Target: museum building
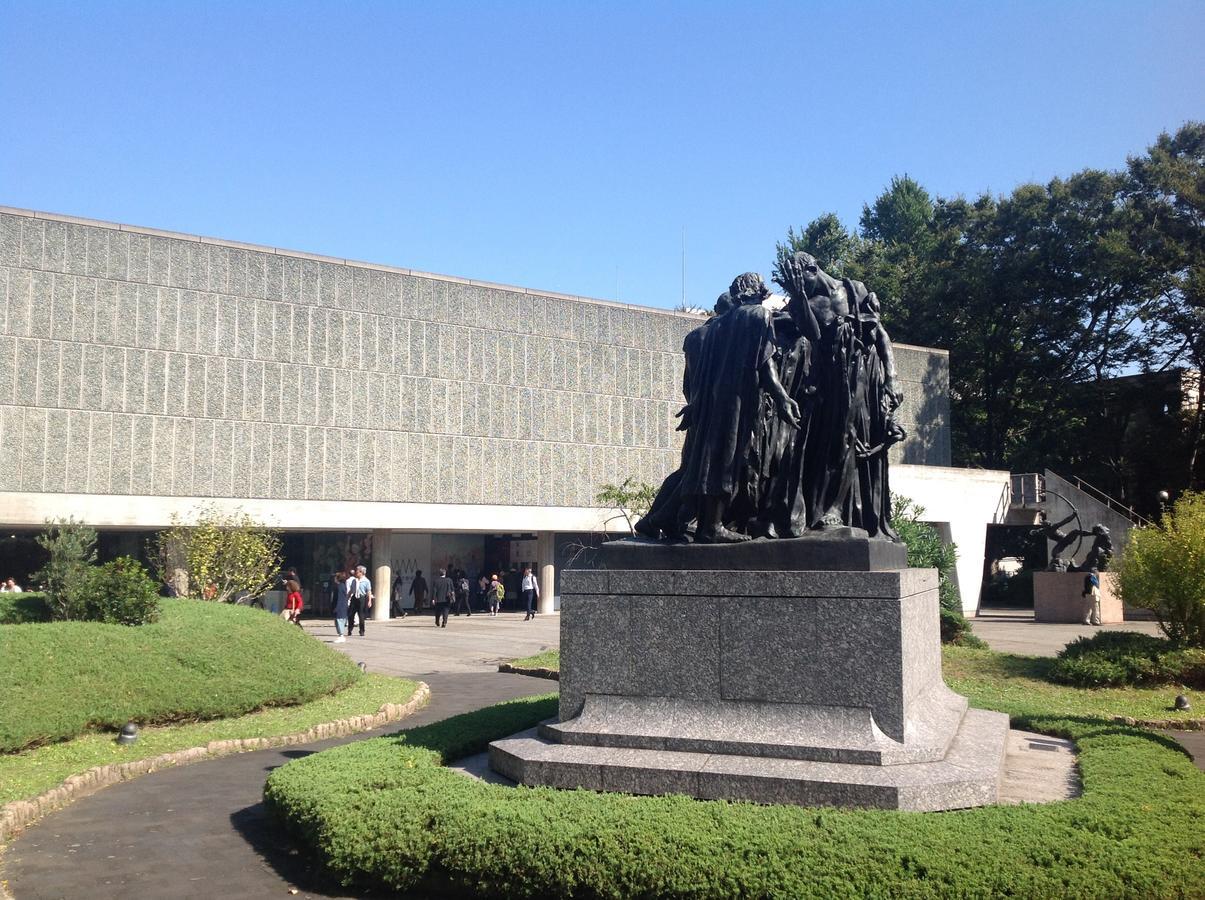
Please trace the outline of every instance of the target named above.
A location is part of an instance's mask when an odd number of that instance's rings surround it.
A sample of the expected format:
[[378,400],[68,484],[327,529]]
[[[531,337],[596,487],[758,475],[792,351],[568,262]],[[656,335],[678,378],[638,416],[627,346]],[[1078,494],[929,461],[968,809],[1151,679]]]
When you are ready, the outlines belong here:
[[[460,567],[469,573],[537,568],[543,612],[555,609],[559,570],[602,532],[625,532],[626,524],[594,499],[601,485],[633,477],[656,486],[679,462],[683,338],[703,321],[699,316],[138,227],[0,207],[0,527],[3,541],[25,540],[48,519],[73,517],[96,527],[109,551],[138,553],[151,533],[204,507],[245,512],[284,531],[286,563],[298,567],[310,596],[319,598],[333,570],[354,560],[369,566],[379,596],[401,575],[403,593],[417,568]],[[1009,473],[951,468],[947,352],[896,343],[895,356],[904,402],[897,416],[909,437],[892,449],[891,489],[925,506],[925,517],[959,545],[958,581],[965,610],[977,609],[986,526],[1007,516]]]

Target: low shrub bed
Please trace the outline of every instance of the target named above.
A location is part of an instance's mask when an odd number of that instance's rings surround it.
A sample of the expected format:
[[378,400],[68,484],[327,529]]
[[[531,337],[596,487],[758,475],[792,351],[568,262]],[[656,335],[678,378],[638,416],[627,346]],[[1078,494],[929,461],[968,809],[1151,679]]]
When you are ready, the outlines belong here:
[[482,749],[490,742],[555,714],[555,696],[516,701],[391,736],[339,747],[288,764],[270,774],[264,794],[268,807],[342,883],[371,889],[482,897],[916,897],[981,896],[1150,898],[1199,897],[1205,880],[1205,778],[1173,742],[1147,732],[1098,720],[1031,718],[1013,724],[1077,741],[1085,794],[1075,801],[930,814],[815,809],[507,787],[478,782],[442,767],[445,762]]
[[1134,632],[1104,631],[1069,643],[1058,655],[1050,674],[1057,681],[1082,687],[1173,684],[1205,689],[1205,650],[1198,648],[1176,648],[1166,639]]
[[32,623],[0,626],[0,683],[7,687],[0,695],[0,752],[12,752],[78,735],[91,728],[116,729],[127,721],[154,723],[232,717],[265,707],[306,702],[349,686],[362,677],[355,664],[274,615],[246,607],[186,600],[163,600],[158,622],[135,627],[87,622]]

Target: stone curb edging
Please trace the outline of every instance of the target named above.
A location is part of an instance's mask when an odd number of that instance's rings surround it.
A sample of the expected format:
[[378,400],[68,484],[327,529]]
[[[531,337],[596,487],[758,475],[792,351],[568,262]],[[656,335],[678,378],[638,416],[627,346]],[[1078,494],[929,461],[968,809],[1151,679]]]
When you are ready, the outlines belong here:
[[510,673],[559,681],[559,671],[543,667],[518,667],[508,663],[503,663],[498,666],[499,673]]
[[[405,718],[427,704],[430,698],[430,687],[424,682],[419,682],[410,700],[403,704],[385,704],[377,712],[318,724],[303,732],[264,738],[230,739],[210,742],[204,746],[189,748],[140,760],[94,767],[82,773],[68,777],[60,785],[29,800],[13,801],[0,807],[0,845],[10,840],[24,828],[38,819],[100,789],[170,766],[184,765],[239,753],[307,743],[369,731]],[[0,887],[0,900],[5,895]]]
[[1131,717],[1115,715],[1109,718],[1112,722],[1129,726],[1157,730],[1180,731],[1205,731],[1205,719],[1200,718],[1179,720],[1171,719],[1156,720],[1152,719],[1139,719]]

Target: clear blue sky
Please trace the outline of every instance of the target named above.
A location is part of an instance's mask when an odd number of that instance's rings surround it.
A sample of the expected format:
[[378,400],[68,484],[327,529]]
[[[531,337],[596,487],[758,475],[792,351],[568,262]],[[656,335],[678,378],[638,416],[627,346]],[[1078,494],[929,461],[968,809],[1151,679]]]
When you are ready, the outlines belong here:
[[770,271],[775,240],[824,211],[836,211],[849,226],[894,174],[909,173],[937,195],[997,192],[1091,166],[1113,168],[1186,120],[1205,118],[1205,2],[828,3],[459,3],[87,2],[0,2],[0,203],[181,231],[603,298],[668,307],[681,297],[682,234],[686,227],[687,300],[708,305],[740,270]]

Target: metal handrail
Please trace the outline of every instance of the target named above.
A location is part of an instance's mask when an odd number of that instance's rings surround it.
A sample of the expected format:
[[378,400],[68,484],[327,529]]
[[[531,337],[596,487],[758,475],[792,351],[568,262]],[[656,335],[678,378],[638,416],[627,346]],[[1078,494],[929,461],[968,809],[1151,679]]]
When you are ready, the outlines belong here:
[[1132,522],[1143,527],[1148,527],[1153,524],[1150,520],[1138,513],[1131,507],[1125,506],[1101,490],[1086,482],[1077,476],[1069,478],[1059,475],[1064,480],[1095,499],[1103,503],[1110,508],[1130,518]]

